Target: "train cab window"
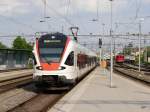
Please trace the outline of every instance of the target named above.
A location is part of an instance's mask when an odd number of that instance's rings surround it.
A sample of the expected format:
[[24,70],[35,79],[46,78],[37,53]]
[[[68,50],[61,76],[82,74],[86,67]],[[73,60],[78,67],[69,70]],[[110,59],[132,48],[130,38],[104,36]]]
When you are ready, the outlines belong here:
[[68,56],[65,63],[66,65],[73,66],[74,64],[74,52],[72,51]]

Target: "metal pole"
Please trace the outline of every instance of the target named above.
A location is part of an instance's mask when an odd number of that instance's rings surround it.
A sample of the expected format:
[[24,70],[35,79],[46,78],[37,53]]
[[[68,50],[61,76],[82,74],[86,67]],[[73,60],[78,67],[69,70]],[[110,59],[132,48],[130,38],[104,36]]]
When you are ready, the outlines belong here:
[[144,62],[147,62],[147,49],[146,42],[146,38],[144,36],[144,47],[143,45],[144,49]]
[[102,55],[102,49],[100,47],[100,55],[99,53],[100,57],[100,65],[101,67]]
[[141,70],[141,20],[139,23],[139,73]]
[[[114,42],[114,48],[113,52],[114,54],[114,58],[116,55],[116,41],[115,40],[117,39],[113,38]],[[116,30],[118,26],[116,22],[116,28],[115,28]],[[115,31],[115,33],[116,33],[116,32]],[[114,61],[114,63],[115,63],[115,62]]]
[[113,78],[112,80],[113,70],[113,42],[112,29],[112,15],[113,17],[112,12],[112,4],[113,0],[110,0],[111,5],[110,3],[111,7],[111,12],[110,23],[111,27],[110,30],[111,44],[111,65],[110,78],[110,87],[114,86],[113,85],[112,82]]
[[[102,43],[101,50],[101,55],[103,61],[104,59],[104,52],[103,45]],[[104,37],[104,30],[105,24],[104,23],[102,24],[103,28],[103,35],[102,40]]]
[[47,0],[44,0],[44,19],[46,16],[46,3],[47,5],[46,1]]
[[145,50],[146,54],[146,62],[148,62],[148,52],[146,42],[146,40],[144,45],[146,45],[145,48],[146,46]]
[[103,26],[102,30],[103,28],[103,38],[104,36],[104,28],[105,24],[103,22],[102,26]]
[[[114,44],[114,48],[113,53],[115,57],[116,54],[116,45],[115,38],[113,38]],[[114,63],[115,63],[115,62],[114,61]]]

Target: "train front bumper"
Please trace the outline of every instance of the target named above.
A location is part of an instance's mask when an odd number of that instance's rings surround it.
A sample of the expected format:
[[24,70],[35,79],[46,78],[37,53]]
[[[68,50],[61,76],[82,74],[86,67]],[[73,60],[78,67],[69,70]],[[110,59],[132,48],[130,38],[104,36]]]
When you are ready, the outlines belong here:
[[62,75],[63,76],[53,75],[44,75],[40,76],[33,76],[33,78],[34,82],[39,83],[44,83],[55,86],[62,86],[72,84],[76,83],[75,82],[75,80],[73,79],[67,79],[66,76]]

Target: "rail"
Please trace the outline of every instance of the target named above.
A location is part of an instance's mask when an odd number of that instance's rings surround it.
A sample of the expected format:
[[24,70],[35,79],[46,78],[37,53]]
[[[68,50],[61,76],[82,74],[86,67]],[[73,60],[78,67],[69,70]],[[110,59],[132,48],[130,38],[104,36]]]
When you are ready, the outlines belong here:
[[18,73],[14,75],[13,73],[11,77],[10,73],[8,76],[6,73],[6,76],[4,75],[0,77],[0,93],[2,93],[11,89],[15,88],[20,85],[26,84],[32,82],[32,70],[30,70],[30,71],[25,73],[24,71],[24,73],[22,72],[19,73],[18,71]]

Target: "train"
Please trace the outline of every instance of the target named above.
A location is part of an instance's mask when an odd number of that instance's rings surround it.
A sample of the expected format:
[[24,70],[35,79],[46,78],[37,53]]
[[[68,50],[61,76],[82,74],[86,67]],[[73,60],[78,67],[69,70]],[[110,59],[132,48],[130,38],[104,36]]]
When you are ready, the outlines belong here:
[[125,58],[125,62],[127,63],[134,64],[135,62],[135,56],[133,55],[126,55]]
[[128,63],[132,64],[135,63],[135,56],[131,55],[126,55],[124,56],[123,54],[119,54],[115,56],[115,62],[118,63]]
[[33,49],[34,61],[34,68],[33,79],[37,87],[44,84],[48,85],[49,88],[53,88],[70,87],[76,84],[80,79],[84,77],[86,73],[93,69],[97,66],[97,57],[96,53],[88,49],[81,45],[76,41],[69,36],[66,35],[62,33],[57,32],[55,33],[50,33],[42,35],[38,38],[36,38],[36,41]]
[[120,54],[119,54],[115,56],[115,62],[118,63],[122,63],[126,60],[125,59],[124,55]]

